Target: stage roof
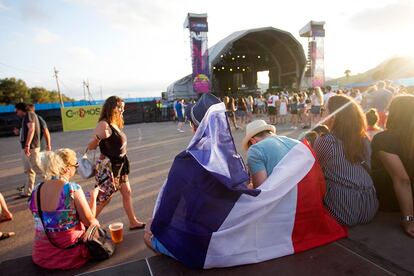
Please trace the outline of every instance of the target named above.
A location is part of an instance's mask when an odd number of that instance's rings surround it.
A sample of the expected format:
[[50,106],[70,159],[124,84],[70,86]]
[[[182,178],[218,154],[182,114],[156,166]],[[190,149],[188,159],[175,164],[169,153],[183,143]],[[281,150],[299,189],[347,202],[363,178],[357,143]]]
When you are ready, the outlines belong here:
[[[243,50],[253,52],[264,52],[269,58],[271,64],[278,67],[281,74],[286,74],[293,73],[301,77],[306,65],[306,57],[302,46],[298,40],[290,33],[273,27],[265,27],[239,31],[233,33],[209,48],[210,71],[216,64],[221,62],[221,56],[233,51],[239,52]],[[169,98],[181,98],[194,97],[191,84],[186,83],[191,81],[191,74],[173,83],[167,88],[167,94]]]

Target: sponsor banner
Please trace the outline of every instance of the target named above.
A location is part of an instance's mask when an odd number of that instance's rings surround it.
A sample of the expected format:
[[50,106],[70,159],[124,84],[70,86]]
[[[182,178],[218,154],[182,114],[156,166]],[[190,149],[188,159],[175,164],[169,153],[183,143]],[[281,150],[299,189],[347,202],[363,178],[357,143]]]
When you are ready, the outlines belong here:
[[69,107],[61,108],[61,113],[63,129],[65,131],[75,131],[82,130],[91,129],[95,128],[99,118],[101,111],[102,105],[95,105],[93,106]]
[[189,27],[190,31],[199,32],[208,32],[208,27],[207,18],[202,18],[190,17],[189,23]]
[[194,92],[199,93],[206,93],[210,92],[210,79],[209,62],[207,34],[208,28],[207,21],[207,17],[202,18],[188,17],[189,25],[191,42],[192,60],[192,64],[193,70],[192,74],[193,80],[193,88]]
[[312,56],[313,70],[313,77],[312,86],[315,87],[324,87],[325,83],[324,62],[324,41],[323,37],[317,37],[315,38],[315,42],[314,55]]

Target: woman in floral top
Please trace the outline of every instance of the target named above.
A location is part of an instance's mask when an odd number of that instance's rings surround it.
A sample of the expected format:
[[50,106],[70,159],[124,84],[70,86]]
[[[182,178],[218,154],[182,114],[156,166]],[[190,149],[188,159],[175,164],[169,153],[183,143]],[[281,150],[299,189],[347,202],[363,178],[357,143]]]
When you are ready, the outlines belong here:
[[[47,180],[43,183],[40,198],[43,213],[42,215],[44,226],[39,216],[37,200],[38,186],[33,192],[29,202],[29,207],[34,216],[35,226],[35,239],[33,245],[32,256],[33,262],[44,268],[53,269],[69,269],[78,268],[85,264],[89,258],[89,254],[85,245],[81,243],[77,244],[85,232],[85,227],[94,224],[99,226],[99,222],[95,218],[97,189],[92,191],[91,195],[90,206],[88,203],[80,185],[69,181],[75,174],[78,165],[75,152],[69,149],[61,149],[54,152],[47,152],[42,159],[42,168]],[[62,249],[71,246],[73,246],[69,249]]]

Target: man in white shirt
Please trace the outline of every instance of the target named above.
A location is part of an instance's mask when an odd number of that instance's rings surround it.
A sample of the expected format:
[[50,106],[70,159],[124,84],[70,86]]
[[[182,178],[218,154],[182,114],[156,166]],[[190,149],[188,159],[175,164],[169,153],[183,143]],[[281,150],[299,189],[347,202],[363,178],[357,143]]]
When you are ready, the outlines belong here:
[[274,125],[275,124],[277,123],[277,117],[276,119],[277,112],[276,108],[279,97],[272,92],[272,93],[268,99],[268,112],[270,124]]
[[332,90],[331,86],[326,86],[325,90],[324,101],[324,106],[326,107],[328,103],[329,98],[336,95],[336,93],[331,91]]

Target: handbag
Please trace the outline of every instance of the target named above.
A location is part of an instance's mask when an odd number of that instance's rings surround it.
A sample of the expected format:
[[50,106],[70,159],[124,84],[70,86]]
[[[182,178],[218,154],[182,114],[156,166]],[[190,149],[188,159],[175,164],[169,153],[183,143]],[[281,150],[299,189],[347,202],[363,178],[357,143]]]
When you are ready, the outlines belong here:
[[108,259],[111,255],[112,256],[115,250],[115,247],[111,239],[107,237],[106,231],[97,225],[91,225],[87,230],[84,237],[86,245],[93,260],[99,261]]
[[49,238],[43,219],[43,214],[41,206],[40,195],[41,188],[44,183],[43,181],[39,186],[37,190],[37,199],[38,213],[46,236],[50,243],[57,248],[65,250],[74,248],[80,244],[84,243],[88,249],[89,253],[93,260],[99,261],[107,259],[112,256],[115,250],[115,247],[111,239],[107,235],[106,231],[98,225],[90,225],[84,235],[84,240],[80,239],[73,244],[66,247],[62,247],[56,244],[53,240]]
[[[96,161],[91,162],[88,158],[87,153],[88,152],[87,149],[83,155],[80,155],[79,153],[77,160],[79,167],[78,165],[77,171],[80,176],[84,179],[88,179],[94,176],[95,174],[95,167],[94,162]],[[94,155],[94,160],[95,158],[95,153]]]

